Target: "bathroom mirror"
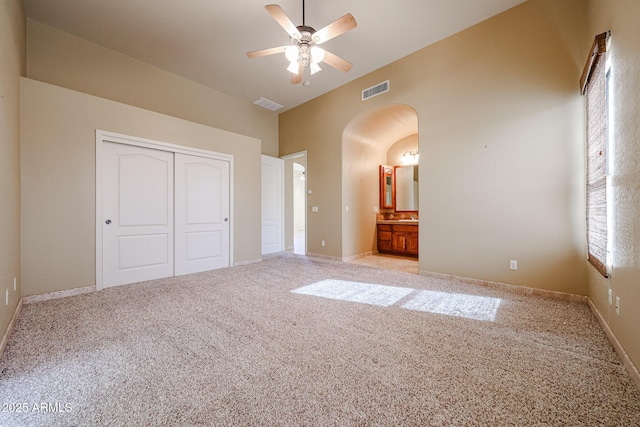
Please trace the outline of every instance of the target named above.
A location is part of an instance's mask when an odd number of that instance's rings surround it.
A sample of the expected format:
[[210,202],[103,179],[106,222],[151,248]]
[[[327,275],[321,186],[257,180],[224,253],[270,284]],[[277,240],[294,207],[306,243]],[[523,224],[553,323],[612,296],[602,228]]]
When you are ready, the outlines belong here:
[[413,165],[409,166],[396,166],[394,171],[395,191],[395,211],[418,211],[419,207],[419,194],[418,165]]
[[394,199],[394,167],[385,165],[380,165],[380,209],[391,209],[395,206],[393,205]]

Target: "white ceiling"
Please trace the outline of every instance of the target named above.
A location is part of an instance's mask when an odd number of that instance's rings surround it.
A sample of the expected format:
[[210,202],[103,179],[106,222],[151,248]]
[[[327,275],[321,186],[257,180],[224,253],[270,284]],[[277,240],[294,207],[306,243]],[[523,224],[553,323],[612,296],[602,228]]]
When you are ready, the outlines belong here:
[[[357,28],[323,44],[323,48],[353,63],[352,69],[347,75],[323,63],[323,71],[311,76],[305,74],[304,81],[311,81],[309,86],[291,84],[284,54],[248,59],[245,52],[289,44],[289,37],[264,8],[268,0],[23,0],[27,17],[104,46],[217,90],[251,102],[263,97],[285,106],[280,112],[294,107],[525,1],[513,0],[305,0],[306,24],[318,30],[348,12],[354,16],[358,24]],[[283,8],[295,25],[302,25],[302,0],[271,0]]]

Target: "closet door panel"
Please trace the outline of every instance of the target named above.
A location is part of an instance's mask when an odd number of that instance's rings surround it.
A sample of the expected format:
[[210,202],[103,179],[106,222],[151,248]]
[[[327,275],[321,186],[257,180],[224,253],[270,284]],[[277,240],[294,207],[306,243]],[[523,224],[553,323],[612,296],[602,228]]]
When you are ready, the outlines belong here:
[[175,228],[176,250],[175,254],[176,270],[175,275],[181,275],[230,266],[229,235],[230,231],[229,210],[229,161],[175,153],[175,186],[176,195]]
[[104,142],[103,147],[103,220],[102,224],[103,240],[103,286],[107,287],[172,276],[174,272],[173,253],[173,227],[174,221],[173,190],[174,154],[168,152],[121,144]]

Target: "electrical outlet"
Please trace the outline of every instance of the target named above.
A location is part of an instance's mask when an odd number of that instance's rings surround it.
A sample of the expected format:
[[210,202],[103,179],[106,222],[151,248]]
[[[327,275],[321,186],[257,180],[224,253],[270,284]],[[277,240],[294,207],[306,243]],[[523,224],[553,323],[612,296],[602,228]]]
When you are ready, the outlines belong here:
[[345,210],[348,214],[349,211],[349,207],[350,206],[346,205]]
[[608,292],[608,302],[610,306],[613,305],[613,294],[612,289],[609,289]]
[[376,206],[373,207],[373,212],[376,213],[380,212],[379,211],[379,208]]
[[318,207],[316,206],[312,206],[312,212],[318,212]]
[[9,299],[9,289],[6,289],[6,301],[5,305],[8,305]]
[[511,270],[517,270],[518,268],[517,264],[517,260],[510,260],[509,265]]
[[618,297],[616,297],[615,302],[615,310],[617,315],[620,315],[620,298]]
[[323,239],[321,242],[321,246],[325,247],[323,246],[325,246],[325,242]]

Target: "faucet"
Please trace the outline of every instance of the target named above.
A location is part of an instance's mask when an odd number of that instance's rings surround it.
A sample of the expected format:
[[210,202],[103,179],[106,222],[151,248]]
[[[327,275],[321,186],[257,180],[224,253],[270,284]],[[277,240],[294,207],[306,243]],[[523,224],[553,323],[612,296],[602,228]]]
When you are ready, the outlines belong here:
[[414,214],[411,215],[411,220],[417,220],[417,216]]

